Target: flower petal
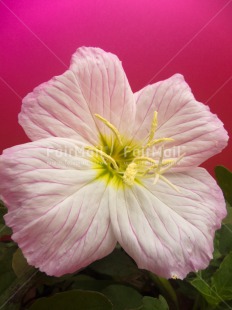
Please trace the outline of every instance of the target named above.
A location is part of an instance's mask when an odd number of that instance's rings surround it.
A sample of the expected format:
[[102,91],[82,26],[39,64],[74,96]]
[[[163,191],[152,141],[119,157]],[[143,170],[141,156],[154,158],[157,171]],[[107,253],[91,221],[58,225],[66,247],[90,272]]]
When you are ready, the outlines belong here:
[[13,238],[22,250],[29,263],[50,275],[60,276],[67,273],[71,273],[110,253],[115,246],[116,241],[112,231],[109,214],[108,202],[109,198],[107,184],[95,180],[95,171],[89,167],[89,161],[83,152],[83,145],[73,140],[56,138],[50,138],[15,147],[7,150],[0,158],[0,178],[5,181],[0,183],[0,190],[2,197],[8,208],[8,213],[5,217],[6,224],[13,228]]
[[197,166],[210,157],[221,151],[227,144],[228,136],[221,121],[215,115],[210,112],[208,106],[196,101],[188,85],[180,74],[177,74],[168,79],[146,87],[135,94],[137,106],[135,137],[143,140],[148,134],[150,129],[154,111],[158,111],[158,128],[154,138],[170,137],[176,140],[172,143],[168,143],[168,147],[175,146],[175,149],[166,152],[170,154],[185,153],[186,155],[181,161],[179,165],[175,167],[175,171],[181,171],[194,166]]
[[[128,127],[128,114],[130,117],[130,122],[133,126],[136,111],[136,107],[134,97],[121,63],[117,56],[113,54],[104,52],[104,51],[98,48],[90,48],[84,47],[77,50],[77,52],[73,55],[70,68],[74,73],[84,97],[88,103],[91,111],[99,114],[110,122],[122,133],[130,131]],[[97,127],[103,127],[105,130],[105,125],[100,122]]]
[[173,277],[183,278],[191,271],[195,271],[207,267],[209,261],[212,257],[214,231],[220,227],[221,221],[226,215],[225,202],[221,191],[212,177],[203,168],[197,168],[193,171],[166,175],[168,179],[180,189],[182,193],[178,193],[161,180],[155,186],[151,180],[146,181],[145,186],[136,185],[131,188],[124,191],[120,189],[116,192],[111,191],[111,199],[110,210],[111,220],[116,237],[119,242],[131,257],[135,260],[139,267],[149,270],[162,277],[170,278]]
[[72,59],[70,68],[62,75],[55,77],[49,81],[35,88],[33,92],[27,95],[23,100],[22,110],[19,116],[19,121],[22,126],[29,137],[33,140],[54,136],[70,138],[85,142],[87,141],[93,144],[98,143],[99,134],[97,128],[109,132],[107,128],[101,121],[97,120],[94,114],[99,114],[109,121],[121,131],[128,131],[127,120],[129,114],[132,124],[135,116],[135,106],[134,97],[129,85],[121,64],[117,57],[98,48],[83,48],[77,50]]

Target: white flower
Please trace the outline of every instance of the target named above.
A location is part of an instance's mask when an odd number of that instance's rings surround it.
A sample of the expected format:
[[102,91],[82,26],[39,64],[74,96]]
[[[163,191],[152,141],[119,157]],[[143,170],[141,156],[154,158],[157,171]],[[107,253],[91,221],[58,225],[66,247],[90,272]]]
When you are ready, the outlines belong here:
[[135,261],[139,267],[149,270],[162,277],[184,278],[188,272],[205,268],[212,256],[214,235],[226,213],[225,205],[222,193],[213,178],[202,168],[196,168],[199,164],[220,151],[226,146],[228,137],[220,120],[209,111],[208,107],[196,101],[182,76],[178,74],[166,80],[146,87],[133,95],[119,60],[116,56],[96,48],[80,48],[73,56],[70,68],[63,74],[38,87],[24,99],[19,121],[33,142],[11,148],[5,151],[0,159],[1,195],[8,208],[8,213],[5,217],[6,222],[13,230],[13,238],[22,250],[29,263],[50,275],[58,276],[76,271],[109,254],[118,242]]

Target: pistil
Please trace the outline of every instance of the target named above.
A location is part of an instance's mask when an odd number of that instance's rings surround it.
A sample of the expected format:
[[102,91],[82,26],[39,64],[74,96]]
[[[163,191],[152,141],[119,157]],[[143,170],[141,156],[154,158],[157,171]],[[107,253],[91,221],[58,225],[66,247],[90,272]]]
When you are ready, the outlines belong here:
[[104,159],[112,164],[114,169],[116,170],[120,169],[119,168],[116,162],[112,157],[108,155],[104,152],[96,148],[97,147],[86,146],[85,148],[86,150],[90,150],[99,155],[102,156],[103,160]]
[[[153,179],[153,184],[156,184],[160,179],[176,191],[180,192],[178,188],[167,179],[163,174],[170,170],[173,167],[183,158],[185,154],[183,154],[176,159],[164,159],[164,145],[161,146],[161,152],[159,158],[155,159],[148,156],[142,156],[145,150],[149,149],[155,145],[159,144],[163,144],[167,142],[173,142],[174,138],[166,138],[166,137],[155,139],[154,138],[158,125],[158,114],[155,110],[153,117],[149,135],[146,143],[142,146],[130,148],[130,151],[126,150],[130,147],[125,143],[126,139],[121,136],[117,128],[107,120],[98,114],[94,115],[101,121],[114,133],[115,137],[111,136],[112,142],[111,140],[110,149],[107,153],[97,147],[87,146],[85,149],[93,151],[94,154],[101,157],[103,161],[108,167],[107,169],[114,170],[114,176],[118,176],[121,181],[127,185],[132,186],[136,181],[136,179],[151,178]],[[115,143],[115,139],[118,139],[119,145]],[[137,157],[135,154],[133,151],[137,151]],[[125,159],[129,163],[125,165]],[[122,151],[124,148],[123,154],[122,156]]]

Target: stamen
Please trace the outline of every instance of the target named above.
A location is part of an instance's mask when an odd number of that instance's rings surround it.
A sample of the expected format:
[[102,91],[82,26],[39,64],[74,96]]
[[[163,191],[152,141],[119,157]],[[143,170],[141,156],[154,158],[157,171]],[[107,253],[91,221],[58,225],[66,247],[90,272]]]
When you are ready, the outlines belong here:
[[139,171],[137,172],[141,175],[139,176],[144,176],[150,172],[152,170],[157,167],[156,161],[154,159],[147,157],[138,157],[134,159],[133,162],[137,162],[144,161],[150,163],[152,163],[152,166],[151,166],[147,169],[144,171]]
[[178,280],[178,276],[175,274],[173,274],[172,277],[172,279],[176,280],[177,278]]
[[161,147],[161,153],[158,164],[156,172],[159,173],[160,169],[162,166],[163,159],[164,155],[164,147]]
[[165,177],[162,174],[162,173],[167,171],[168,170],[177,163],[183,158],[184,154],[179,157],[178,159],[173,161],[168,167],[161,170],[161,169],[163,162],[164,153],[164,149],[162,146],[161,151],[161,155],[159,161],[158,166],[155,173],[155,179],[153,183],[154,184],[156,184],[157,183],[159,179],[163,180],[163,181],[176,191],[180,193],[180,190]]
[[179,194],[180,192],[180,190],[166,178],[162,175],[160,173],[159,176],[160,180],[161,179],[172,188],[178,192]]
[[151,126],[150,134],[148,140],[147,145],[151,142],[153,138],[158,125],[157,115],[158,115],[157,111],[155,111],[154,114]]
[[185,155],[185,153],[184,153],[180,156],[166,167],[159,172],[162,174],[166,172],[180,161]]
[[158,172],[155,176],[155,178],[153,182],[154,185],[157,184],[158,181],[160,176]]
[[124,172],[123,179],[124,183],[126,183],[128,185],[132,185],[134,184],[134,180],[136,176],[138,170],[137,169],[137,164],[132,162],[133,163],[130,163],[126,169],[125,174]]
[[117,164],[115,160],[110,156],[108,155],[104,152],[96,148],[97,147],[86,146],[85,148],[86,150],[90,150],[102,156],[104,160],[105,159],[108,160],[113,166],[115,170],[118,170],[119,169]]
[[112,124],[104,118],[98,114],[95,114],[95,116],[99,119],[108,127],[112,130],[118,140],[121,146],[122,145],[123,145],[122,141],[121,136],[117,128]]
[[176,160],[170,159],[166,160],[165,159],[162,163],[162,166],[165,166],[170,164],[174,161]]
[[[116,138],[112,135],[110,136],[111,140],[110,149],[107,148],[107,153],[103,151],[98,147],[86,146],[85,149],[90,150],[97,154],[107,166],[111,165],[117,172],[115,172],[122,180],[126,184],[132,186],[135,182],[135,178],[151,178],[154,180],[153,184],[156,184],[160,179],[176,191],[179,192],[181,191],[165,177],[162,175],[165,173],[179,162],[183,158],[185,154],[183,154],[176,159],[164,159],[164,146],[161,144],[161,152],[159,155],[159,159],[153,159],[154,155],[152,153],[150,158],[149,153],[153,150],[150,148],[155,145],[174,141],[174,138],[162,138],[154,139],[155,134],[158,126],[158,114],[155,110],[153,117],[150,132],[147,138],[147,143],[143,146],[136,148],[129,145],[124,145],[125,143],[117,128],[103,117],[98,114],[94,115],[101,121],[112,131]],[[123,155],[121,149],[118,153],[113,151],[119,146],[116,143],[117,139],[121,146],[125,146]],[[128,160],[126,164],[122,162],[122,156]],[[133,150],[140,151],[135,155]],[[114,158],[117,158],[117,163]],[[147,149],[146,153],[143,152]]]
[[161,139],[156,139],[151,141],[144,146],[143,148],[146,149],[151,147],[157,144],[167,142],[171,142],[176,141],[172,138],[159,138]]
[[156,165],[156,161],[148,157],[137,157],[132,161],[135,162],[142,161],[146,161],[154,164],[155,165]]
[[[142,176],[146,176],[144,175],[149,174],[149,177],[156,176],[157,174],[157,172],[153,173],[149,173],[154,169],[156,169],[158,165],[156,164],[153,165],[144,172],[143,172]],[[172,163],[174,161],[172,160],[164,160],[161,165],[164,166],[165,166]]]
[[111,156],[113,152],[114,148],[114,141],[112,136],[111,138],[111,142],[110,155]]

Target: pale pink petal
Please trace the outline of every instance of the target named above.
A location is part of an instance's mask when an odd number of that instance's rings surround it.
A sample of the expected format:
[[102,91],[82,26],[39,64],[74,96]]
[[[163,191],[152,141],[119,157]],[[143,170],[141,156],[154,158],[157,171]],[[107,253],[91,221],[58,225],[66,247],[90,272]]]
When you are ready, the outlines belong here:
[[[90,48],[84,47],[77,50],[73,56],[71,62],[70,70],[72,70],[75,76],[83,96],[88,104],[91,112],[96,113],[107,119],[110,122],[122,133],[130,134],[134,123],[136,108],[134,97],[121,63],[117,56],[113,54],[104,52],[104,51],[98,48]],[[98,121],[98,126],[101,131],[109,132],[104,124]],[[128,116],[130,120],[130,126],[128,126]]]
[[72,59],[70,69],[66,71],[63,75],[57,76],[35,88],[33,92],[27,95],[23,100],[22,110],[19,116],[19,121],[22,126],[29,137],[33,140],[55,136],[76,139],[93,144],[99,143],[99,135],[98,128],[106,132],[107,128],[103,123],[96,118],[94,114],[99,114],[110,122],[123,132],[127,129],[126,119],[129,113],[132,124],[135,116],[135,106],[134,97],[129,85],[121,64],[117,57],[98,48],[83,48],[77,50]]
[[124,191],[119,188],[118,191],[111,191],[110,212],[113,228],[117,239],[124,249],[136,262],[140,268],[146,269],[151,271],[162,277],[169,278],[174,277],[183,278],[191,271],[196,271],[200,269],[206,268],[212,256],[214,233],[220,226],[222,218],[226,216],[225,202],[221,191],[212,177],[203,168],[196,168],[195,170],[184,173],[168,174],[166,176],[172,183],[178,187],[181,193],[177,192],[160,179],[155,186],[151,180],[145,181],[145,186],[138,185],[128,188]]
[[8,212],[5,218],[6,224],[13,229],[13,240],[17,242],[29,264],[33,265],[50,275],[60,276],[64,274],[74,272],[103,257],[112,251],[116,243],[111,226],[108,207],[109,195],[106,183],[97,181],[95,171],[90,168],[91,164],[83,151],[84,145],[73,140],[56,138],[48,138],[9,149],[0,157],[0,175],[1,179],[0,190],[2,197],[8,208]]
[[166,148],[175,146],[175,150],[166,153],[175,154],[185,153],[186,155],[175,169],[180,171],[190,167],[197,166],[210,157],[221,151],[227,144],[228,136],[223,126],[223,123],[218,119],[216,115],[212,114],[207,106],[195,100],[191,90],[180,74],[177,74],[168,79],[146,87],[134,95],[137,103],[136,125],[134,134],[135,138],[142,140],[149,134],[154,111],[158,111],[158,128],[154,138],[161,138],[166,137],[175,139],[174,143],[169,143]]

